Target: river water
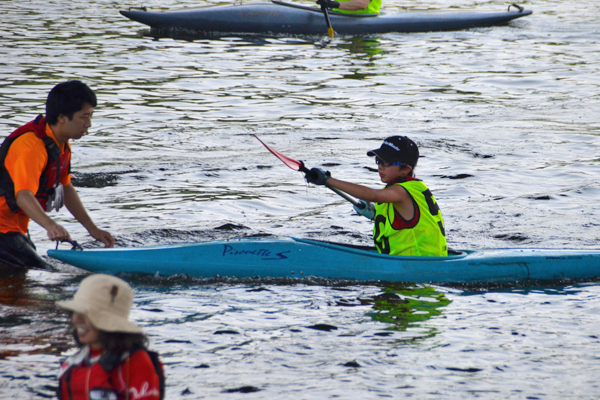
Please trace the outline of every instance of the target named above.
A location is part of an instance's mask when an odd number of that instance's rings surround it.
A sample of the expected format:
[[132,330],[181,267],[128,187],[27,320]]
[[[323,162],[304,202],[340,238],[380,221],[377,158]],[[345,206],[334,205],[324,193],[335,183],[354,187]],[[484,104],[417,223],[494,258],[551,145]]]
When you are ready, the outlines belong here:
[[[44,110],[45,95],[57,82],[81,78],[96,91],[99,101],[89,135],[73,144],[73,175],[82,200],[97,223],[115,235],[119,247],[256,235],[297,236],[369,244],[371,223],[353,213],[350,205],[324,188],[306,186],[302,175],[285,167],[253,138],[253,133],[286,155],[329,170],[336,177],[375,187],[381,185],[366,151],[378,147],[386,136],[401,134],[413,138],[422,149],[417,175],[429,184],[444,212],[449,245],[454,248],[525,247],[568,248],[600,248],[600,3],[593,0],[573,2],[535,0],[523,4],[535,14],[500,27],[453,32],[337,37],[330,41],[307,37],[194,39],[152,38],[147,28],[121,17],[117,10],[143,5],[156,11],[203,5],[208,1],[38,0],[0,1],[0,131],[3,137]],[[297,281],[213,279],[125,275],[137,292],[132,318],[142,325],[165,363],[169,399],[313,399],[438,398],[591,399],[600,397],[597,326],[600,321],[600,281],[497,287],[406,286],[374,282],[345,282],[308,278]],[[85,272],[56,262],[59,273],[31,271],[25,279],[2,279],[0,290],[0,390],[2,398],[36,399],[52,397],[59,360],[73,350],[65,333],[66,317],[55,310],[52,302],[72,296]],[[386,12],[421,10],[505,10],[508,2],[435,0],[423,3],[391,0],[384,3]],[[86,247],[96,246],[65,210],[54,216]],[[54,246],[33,222],[29,232],[42,254]]]

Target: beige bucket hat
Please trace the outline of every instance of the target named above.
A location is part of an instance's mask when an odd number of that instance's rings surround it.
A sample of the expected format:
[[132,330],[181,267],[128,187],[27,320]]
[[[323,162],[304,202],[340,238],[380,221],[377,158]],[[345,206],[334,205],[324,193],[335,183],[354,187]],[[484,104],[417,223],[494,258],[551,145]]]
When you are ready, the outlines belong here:
[[97,274],[86,277],[81,283],[80,286],[72,300],[55,302],[57,306],[63,309],[83,314],[88,317],[91,323],[98,329],[103,331],[112,332],[141,333],[142,331],[138,325],[128,321],[129,314],[133,304],[133,299],[134,295],[133,290],[129,284],[121,279],[114,276],[102,274]]

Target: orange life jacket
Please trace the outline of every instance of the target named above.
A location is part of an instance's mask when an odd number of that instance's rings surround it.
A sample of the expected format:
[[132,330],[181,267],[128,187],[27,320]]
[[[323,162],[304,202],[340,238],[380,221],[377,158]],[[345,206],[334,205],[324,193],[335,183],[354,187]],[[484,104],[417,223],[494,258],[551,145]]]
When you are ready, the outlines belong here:
[[40,114],[36,119],[15,130],[4,141],[0,147],[0,197],[4,196],[11,211],[15,213],[24,213],[18,207],[14,190],[14,183],[5,165],[5,160],[10,147],[15,140],[22,135],[28,132],[34,132],[37,137],[44,142],[48,157],[48,162],[40,177],[38,190],[35,196],[43,209],[47,211],[47,204],[49,196],[53,194],[55,189],[60,183],[61,171],[64,175],[70,173],[69,155],[71,151],[68,142],[63,153],[54,140],[46,134],[46,118]]

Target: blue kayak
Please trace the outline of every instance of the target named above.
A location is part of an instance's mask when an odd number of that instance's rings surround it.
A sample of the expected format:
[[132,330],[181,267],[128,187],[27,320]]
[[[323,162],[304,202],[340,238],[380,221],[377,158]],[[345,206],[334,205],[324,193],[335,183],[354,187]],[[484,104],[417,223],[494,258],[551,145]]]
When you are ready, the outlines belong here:
[[[320,8],[304,6],[276,1],[269,3],[254,3],[212,6],[165,12],[154,12],[132,9],[119,11],[126,17],[163,32],[175,32],[211,36],[244,35],[323,35],[328,31],[324,16]],[[511,10],[490,12],[485,11],[413,12],[393,14],[361,15],[351,15],[334,12],[329,12],[332,27],[337,34],[344,35],[371,34],[394,32],[418,32],[459,30],[504,24],[514,19],[529,15],[533,12],[516,6]]]
[[244,278],[249,277],[303,277],[310,276],[337,279],[373,280],[424,283],[501,283],[534,280],[585,279],[600,277],[600,250],[499,249],[458,251],[446,257],[413,257],[384,255],[376,252],[374,248],[347,245],[297,238],[247,238],[241,239],[142,247],[74,250],[48,250],[49,256],[91,272],[106,273],[135,272],[165,275],[186,274],[191,276],[209,278],[214,276]]

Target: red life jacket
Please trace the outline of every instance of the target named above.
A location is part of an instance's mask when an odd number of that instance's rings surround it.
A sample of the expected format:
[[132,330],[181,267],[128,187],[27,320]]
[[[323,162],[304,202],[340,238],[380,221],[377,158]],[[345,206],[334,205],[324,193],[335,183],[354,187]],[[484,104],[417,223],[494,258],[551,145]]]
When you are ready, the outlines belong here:
[[60,184],[61,170],[65,173],[70,173],[69,155],[71,151],[68,142],[65,146],[65,150],[61,155],[61,150],[54,140],[46,134],[46,119],[40,114],[36,119],[17,129],[6,138],[0,147],[0,197],[4,196],[11,211],[15,213],[23,213],[18,207],[14,190],[14,183],[5,165],[5,161],[9,148],[16,139],[27,132],[34,132],[36,136],[44,142],[48,158],[47,164],[40,177],[38,190],[35,196],[44,211],[49,211],[46,207],[49,196],[53,194],[56,187]]
[[[81,394],[81,387],[87,387],[88,390],[95,390],[112,392],[118,395],[112,383],[122,381],[124,376],[121,376],[115,366],[112,371],[105,371],[97,362],[89,366],[90,358],[90,353],[89,348],[80,350],[80,352],[68,358],[61,367],[61,371],[59,374],[59,385],[57,389],[57,395],[59,399],[72,400],[78,400]],[[165,376],[162,363],[160,360],[158,353],[146,349],[142,347],[137,347],[128,354],[126,359],[122,361],[120,365],[131,359],[133,355],[142,350],[146,352],[159,379],[159,400],[165,399]],[[130,364],[131,369],[136,371],[136,366]],[[74,388],[78,388],[80,390],[75,392]],[[144,388],[138,388],[142,392]],[[116,370],[117,375],[114,375]]]

